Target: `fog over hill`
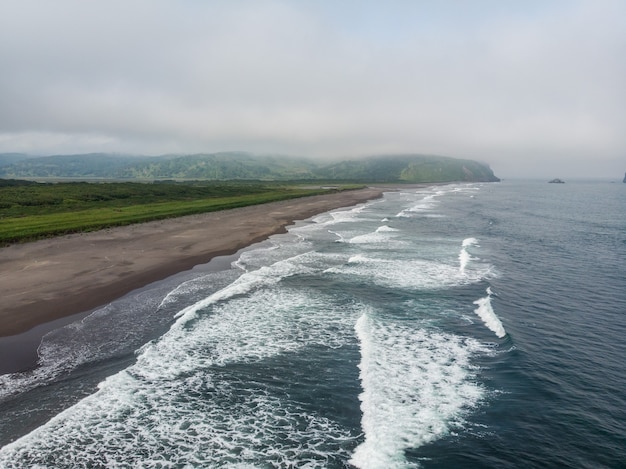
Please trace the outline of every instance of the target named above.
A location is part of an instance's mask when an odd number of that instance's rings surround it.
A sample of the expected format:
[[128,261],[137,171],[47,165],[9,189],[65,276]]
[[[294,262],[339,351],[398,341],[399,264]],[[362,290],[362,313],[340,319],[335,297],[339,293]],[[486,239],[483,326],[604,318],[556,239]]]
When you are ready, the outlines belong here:
[[243,152],[222,152],[207,154],[147,156],[134,156],[98,153],[74,155],[59,155],[36,157],[20,154],[0,154],[0,178],[63,178],[86,179],[96,178],[119,179],[192,179],[215,180],[248,179],[253,180],[344,180],[368,182],[404,182],[499,181],[487,164],[471,160],[419,154],[374,156],[358,159],[322,163],[303,158],[274,155],[255,155]]

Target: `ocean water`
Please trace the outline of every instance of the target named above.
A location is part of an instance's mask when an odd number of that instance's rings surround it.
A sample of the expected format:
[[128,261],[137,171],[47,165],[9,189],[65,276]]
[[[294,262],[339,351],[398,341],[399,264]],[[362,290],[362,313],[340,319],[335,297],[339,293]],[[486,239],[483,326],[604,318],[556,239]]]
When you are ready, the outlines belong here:
[[200,267],[134,293],[44,337],[39,350],[40,366],[32,371],[0,376],[0,467],[265,468],[613,468],[626,467],[626,185],[595,181],[558,184],[507,181],[495,184],[462,184],[404,189],[359,206],[322,214],[220,263],[220,269]]

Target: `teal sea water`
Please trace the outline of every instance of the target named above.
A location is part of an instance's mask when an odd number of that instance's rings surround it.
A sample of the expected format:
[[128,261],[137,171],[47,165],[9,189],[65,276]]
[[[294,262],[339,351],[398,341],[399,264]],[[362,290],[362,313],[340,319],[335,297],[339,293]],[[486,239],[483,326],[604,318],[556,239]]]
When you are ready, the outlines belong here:
[[626,466],[626,185],[595,181],[558,184],[507,181],[495,184],[456,184],[388,192],[383,199],[317,216],[221,262],[223,268],[200,267],[134,293],[44,337],[39,350],[40,365],[36,370],[0,376],[0,467],[321,468],[617,468]]

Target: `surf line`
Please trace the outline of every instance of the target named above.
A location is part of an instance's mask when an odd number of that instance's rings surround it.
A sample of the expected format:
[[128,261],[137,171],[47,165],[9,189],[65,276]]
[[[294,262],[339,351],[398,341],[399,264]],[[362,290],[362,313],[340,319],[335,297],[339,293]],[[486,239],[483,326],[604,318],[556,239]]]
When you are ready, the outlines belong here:
[[467,238],[463,240],[461,250],[459,254],[459,270],[461,274],[464,274],[467,266],[472,259],[472,258],[468,251],[467,252],[467,247],[472,246],[478,246],[478,240],[472,237],[471,238]]
[[477,307],[474,312],[477,314],[488,328],[495,333],[498,338],[502,338],[507,334],[500,320],[494,312],[491,302],[491,298],[493,293],[490,287],[486,288],[487,296],[479,299],[473,302]]

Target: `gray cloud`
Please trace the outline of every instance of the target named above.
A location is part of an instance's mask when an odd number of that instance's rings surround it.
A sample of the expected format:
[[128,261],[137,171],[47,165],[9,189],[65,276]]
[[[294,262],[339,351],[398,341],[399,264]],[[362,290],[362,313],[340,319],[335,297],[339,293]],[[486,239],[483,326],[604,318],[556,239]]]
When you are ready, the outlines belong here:
[[395,152],[435,153],[485,160],[503,176],[542,174],[608,176],[626,170],[626,3],[619,1],[524,2],[524,6],[494,1],[462,2],[386,2],[374,5],[357,2],[321,2],[251,1],[211,2],[149,0],[93,2],[77,1],[0,0],[0,150],[40,153],[95,151],[150,153],[238,150],[330,157]]

